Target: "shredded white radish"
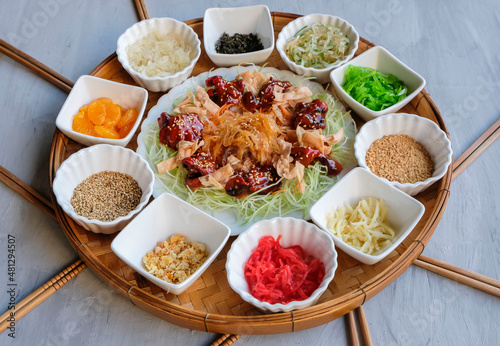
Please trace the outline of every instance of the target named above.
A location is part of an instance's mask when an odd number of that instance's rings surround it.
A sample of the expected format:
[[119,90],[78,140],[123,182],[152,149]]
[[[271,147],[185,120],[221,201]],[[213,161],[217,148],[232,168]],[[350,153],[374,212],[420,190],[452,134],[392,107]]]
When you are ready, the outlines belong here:
[[325,25],[321,23],[315,23],[310,26],[306,26],[299,30],[287,43],[284,48],[287,55],[292,61],[305,67],[311,67],[319,69],[323,69],[343,58],[348,52],[350,40],[339,28],[332,25]]
[[126,47],[127,56],[131,67],[136,71],[148,77],[160,76],[164,76],[178,72],[188,66],[191,60],[191,48],[172,34],[171,33],[161,34],[153,32]]

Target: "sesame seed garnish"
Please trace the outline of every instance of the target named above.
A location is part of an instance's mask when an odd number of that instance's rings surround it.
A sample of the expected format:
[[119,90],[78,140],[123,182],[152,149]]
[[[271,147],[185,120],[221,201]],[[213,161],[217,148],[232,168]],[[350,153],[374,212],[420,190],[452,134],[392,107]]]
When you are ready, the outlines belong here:
[[434,166],[431,157],[423,145],[407,135],[389,135],[374,141],[369,148],[366,154],[366,164],[373,173],[390,181],[397,181],[401,183],[414,183],[418,181],[423,181],[431,177],[434,170]]
[[75,213],[88,219],[96,219],[100,221],[107,222],[113,221],[119,217],[128,215],[130,211],[134,210],[139,203],[142,196],[142,191],[136,180],[133,179],[130,175],[118,172],[102,171],[87,178],[75,188],[70,202],[74,209]]

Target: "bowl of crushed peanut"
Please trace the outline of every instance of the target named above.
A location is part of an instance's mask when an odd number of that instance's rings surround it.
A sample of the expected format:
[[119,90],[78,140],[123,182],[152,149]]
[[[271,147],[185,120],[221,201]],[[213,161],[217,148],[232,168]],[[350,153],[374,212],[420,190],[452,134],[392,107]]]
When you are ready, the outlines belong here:
[[145,278],[164,290],[173,294],[180,294],[189,288],[206,270],[219,254],[228,240],[230,233],[229,227],[202,211],[196,208],[179,198],[169,193],[164,193],[154,200],[133,220],[117,235],[111,244],[111,248],[116,255]]
[[354,146],[356,157],[360,166],[369,170],[377,176],[387,181],[392,185],[412,196],[422,192],[445,175],[453,159],[451,143],[445,132],[440,129],[437,124],[430,120],[414,114],[392,113],[372,120],[363,125],[356,137]]

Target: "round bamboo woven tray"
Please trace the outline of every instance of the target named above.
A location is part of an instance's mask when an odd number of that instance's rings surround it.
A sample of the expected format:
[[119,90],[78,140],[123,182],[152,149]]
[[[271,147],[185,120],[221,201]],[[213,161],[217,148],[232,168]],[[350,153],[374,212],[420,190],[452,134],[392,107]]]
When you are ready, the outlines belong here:
[[[431,237],[441,217],[448,199],[452,175],[451,166],[444,178],[416,197],[426,208],[424,216],[412,232],[395,251],[382,261],[374,265],[364,265],[339,251],[339,265],[334,279],[317,304],[311,307],[293,312],[266,314],[243,301],[228,285],[225,269],[226,255],[235,237],[232,237],[216,260],[192,287],[180,295],[169,294],[147,281],[118,258],[109,247],[115,235],[95,234],[84,230],[63,212],[52,195],[57,217],[66,236],[81,258],[101,279],[112,284],[113,288],[136,305],[160,318],[183,327],[210,332],[241,334],[271,334],[291,332],[311,328],[331,321],[358,307],[381,291],[403,273],[420,254]],[[51,183],[58,168],[65,159],[83,147],[56,130],[53,140],[50,159],[50,177]],[[448,135],[447,130],[439,111],[425,89],[400,112],[417,114],[435,121]],[[103,78],[129,84],[135,84],[113,54],[93,70],[91,74]],[[291,14],[272,12],[276,37],[287,23],[300,16]],[[193,76],[216,67],[203,50],[201,56],[194,70]],[[275,50],[266,64],[279,69],[288,69]],[[203,18],[185,22],[203,39]],[[162,94],[149,92],[147,111],[154,105]],[[375,45],[362,38],[356,56]],[[127,146],[136,150],[136,138]],[[359,127],[364,123],[353,113]]]

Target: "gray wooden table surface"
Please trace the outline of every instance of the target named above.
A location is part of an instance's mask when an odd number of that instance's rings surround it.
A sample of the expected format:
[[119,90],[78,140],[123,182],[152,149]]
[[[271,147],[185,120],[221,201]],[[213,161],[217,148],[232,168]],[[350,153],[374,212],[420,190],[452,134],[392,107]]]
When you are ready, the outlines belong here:
[[[274,0],[266,2],[271,10],[301,14],[326,13],[342,17],[355,26],[361,36],[387,49],[427,79],[426,88],[439,108],[449,130],[456,159],[500,117],[500,44],[500,4],[498,0],[470,1],[329,1]],[[364,305],[373,342],[377,345],[500,345],[500,299],[460,284],[412,265],[408,270],[383,291]],[[86,269],[51,297],[16,323],[14,338],[5,332],[0,335],[0,345],[133,345],[137,344],[208,345],[217,338],[217,334],[189,330],[166,322],[142,310],[117,294],[90,271]],[[88,73],[115,50],[117,37],[138,19],[132,0],[99,1],[95,0],[0,0],[0,37],[74,81],[81,75]],[[440,223],[425,250],[424,254],[500,280],[500,183],[500,143],[496,142],[452,183],[450,198]],[[67,94],[0,53],[0,164],[49,198],[49,154],[57,115]],[[14,236],[16,243],[16,298],[18,302],[78,257],[57,223],[4,185],[0,185],[0,310],[5,311],[9,303],[7,251],[8,235]],[[243,335],[236,345],[347,345],[346,319],[340,318],[327,324],[308,330],[288,334],[257,336]],[[145,0],[151,17],[173,17],[181,21],[201,17],[208,7],[228,7],[258,4],[254,1],[221,0],[215,1],[173,1]]]

